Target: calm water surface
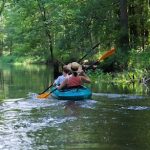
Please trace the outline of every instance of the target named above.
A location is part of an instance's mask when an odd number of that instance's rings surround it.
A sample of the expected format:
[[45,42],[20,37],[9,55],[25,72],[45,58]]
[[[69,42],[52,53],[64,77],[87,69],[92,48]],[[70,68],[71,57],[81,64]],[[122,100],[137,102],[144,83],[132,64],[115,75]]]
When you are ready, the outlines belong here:
[[136,90],[132,90],[115,86],[111,88],[101,83],[94,83],[90,86],[94,92],[91,100],[79,101],[74,102],[68,101],[60,101],[50,97],[48,100],[41,100],[36,98],[37,94],[45,89],[48,85],[48,83],[53,81],[51,66],[48,68],[44,66],[16,66],[18,67],[0,65],[0,149],[5,150],[45,150],[49,149],[60,150],[150,150],[150,103],[149,94],[141,94],[144,92],[136,92]]

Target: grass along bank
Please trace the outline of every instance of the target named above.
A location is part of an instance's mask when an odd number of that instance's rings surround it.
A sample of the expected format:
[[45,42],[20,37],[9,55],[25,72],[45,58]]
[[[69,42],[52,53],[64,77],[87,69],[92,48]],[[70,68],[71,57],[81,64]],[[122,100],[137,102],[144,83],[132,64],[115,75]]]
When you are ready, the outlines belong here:
[[107,83],[108,88],[110,88],[113,84],[113,86],[116,85],[121,88],[124,89],[128,89],[132,91],[135,91],[135,93],[150,93],[150,51],[146,50],[147,51],[140,52],[133,50],[130,53],[130,55],[128,65],[128,69],[121,72],[104,73],[102,70],[98,69],[94,71],[92,69],[92,71],[90,70],[88,71],[90,76],[97,86],[101,86],[100,82],[101,83]]

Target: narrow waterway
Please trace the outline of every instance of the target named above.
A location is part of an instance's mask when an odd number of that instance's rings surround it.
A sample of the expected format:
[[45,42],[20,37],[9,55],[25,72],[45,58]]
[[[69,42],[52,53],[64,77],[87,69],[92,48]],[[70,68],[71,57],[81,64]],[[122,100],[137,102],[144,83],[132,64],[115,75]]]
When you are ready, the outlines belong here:
[[99,83],[93,83],[91,86],[93,93],[92,99],[81,101],[62,101],[54,99],[50,97],[46,100],[37,99],[37,94],[45,89],[53,80],[52,74],[54,73],[51,67],[39,66],[22,66],[0,65],[0,149],[5,150],[45,150],[49,149],[60,150],[62,149],[67,150],[123,150],[146,150],[150,149],[150,95],[143,92],[145,89],[141,92],[129,87],[122,88],[116,85],[110,85]]

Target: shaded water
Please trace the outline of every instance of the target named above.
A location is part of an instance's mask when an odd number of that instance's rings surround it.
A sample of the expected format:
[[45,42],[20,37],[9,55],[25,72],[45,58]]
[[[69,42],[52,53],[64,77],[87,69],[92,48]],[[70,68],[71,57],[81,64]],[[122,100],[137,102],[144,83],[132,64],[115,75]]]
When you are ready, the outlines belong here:
[[82,150],[123,150],[133,150],[150,149],[150,103],[148,95],[137,94],[132,91],[127,93],[127,90],[117,92],[117,88],[112,90],[98,88],[96,90],[96,84],[91,85],[93,92],[92,100],[78,101],[74,102],[68,101],[60,101],[50,97],[48,100],[41,100],[36,98],[38,92],[41,92],[52,80],[52,70],[43,66],[28,66],[24,67],[2,66],[0,68],[0,149],[5,150],[33,150],[31,149],[40,150],[52,149],[57,150],[64,149],[71,150],[75,149]]

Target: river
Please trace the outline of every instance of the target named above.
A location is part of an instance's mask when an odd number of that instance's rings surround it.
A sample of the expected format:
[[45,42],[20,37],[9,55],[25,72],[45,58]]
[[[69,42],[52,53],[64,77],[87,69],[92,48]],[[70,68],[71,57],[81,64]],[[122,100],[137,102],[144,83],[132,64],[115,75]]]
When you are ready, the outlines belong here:
[[49,99],[43,100],[37,99],[36,95],[47,87],[53,80],[52,76],[53,72],[52,68],[40,65],[38,66],[35,65],[25,66],[0,65],[0,149],[5,150],[80,150],[150,150],[150,95],[128,88],[123,88],[116,86],[101,85],[103,83],[92,83],[91,87],[93,92],[92,99],[81,101],[63,101],[54,99],[50,96]]

